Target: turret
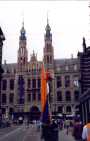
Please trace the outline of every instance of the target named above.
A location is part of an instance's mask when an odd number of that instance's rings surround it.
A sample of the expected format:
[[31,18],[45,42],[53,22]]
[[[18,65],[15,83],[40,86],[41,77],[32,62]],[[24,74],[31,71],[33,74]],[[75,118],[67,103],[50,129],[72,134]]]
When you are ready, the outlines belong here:
[[45,44],[43,52],[44,56],[43,60],[44,58],[44,62],[46,69],[53,69],[54,59],[54,53],[52,43],[52,37],[51,30],[48,19],[47,17],[47,24],[45,30],[46,32],[44,36]]

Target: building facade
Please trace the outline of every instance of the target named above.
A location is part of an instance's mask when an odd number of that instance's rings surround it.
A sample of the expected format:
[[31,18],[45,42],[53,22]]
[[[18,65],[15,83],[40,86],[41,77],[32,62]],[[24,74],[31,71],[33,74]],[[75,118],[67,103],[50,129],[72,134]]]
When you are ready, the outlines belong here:
[[17,59],[17,63],[10,64],[4,63],[3,66],[4,71],[2,80],[1,85],[1,101],[2,111],[3,115],[7,116],[8,115],[6,114],[11,115],[16,112],[17,113],[26,113],[30,112],[32,108],[35,108],[39,110],[37,111],[41,111],[41,77],[41,68],[42,62],[44,62],[45,68],[45,69],[49,71],[52,76],[53,74],[53,79],[49,82],[50,86],[50,108],[52,113],[55,112],[65,114],[75,114],[75,109],[79,102],[79,93],[80,95],[78,83],[79,73],[79,69],[78,58],[62,59],[55,59],[54,56],[54,48],[52,44],[52,35],[50,26],[47,19],[47,24],[45,30],[44,41],[43,56],[42,61],[38,61],[37,56],[33,50],[33,52],[29,61],[28,60],[27,40],[26,33],[24,26],[24,22],[23,24],[20,32],[19,43],[18,55]]

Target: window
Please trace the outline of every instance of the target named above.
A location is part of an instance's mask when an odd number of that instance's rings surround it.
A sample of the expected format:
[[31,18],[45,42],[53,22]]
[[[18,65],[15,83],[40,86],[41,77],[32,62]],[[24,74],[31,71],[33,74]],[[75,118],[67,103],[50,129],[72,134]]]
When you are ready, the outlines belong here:
[[19,103],[20,104],[24,104],[24,98],[19,98],[18,104]]
[[6,94],[2,94],[2,104],[6,104]]
[[33,79],[32,82],[32,88],[36,88],[36,79]]
[[13,103],[14,101],[14,94],[12,93],[10,93],[9,98],[9,103]]
[[58,112],[61,113],[63,112],[63,110],[62,106],[59,106],[58,108]]
[[65,87],[69,87],[70,85],[70,76],[66,75],[68,76],[65,76]]
[[10,90],[14,90],[14,80],[12,78],[10,81]]
[[29,78],[27,83],[29,84],[27,84],[28,86],[26,87],[30,88],[31,86],[31,80]]
[[71,95],[70,91],[66,91],[66,101],[71,101]]
[[2,90],[6,90],[7,88],[7,80],[3,80],[2,83]]
[[75,87],[79,87],[79,83],[78,78],[79,76],[78,75],[74,75],[73,78],[73,83]]
[[62,101],[62,93],[63,92],[59,91],[57,93],[57,101]]
[[71,106],[67,106],[66,108],[66,112],[69,112],[70,114],[71,110]]
[[74,97],[75,101],[78,101],[79,99],[79,91],[74,91]]
[[40,88],[41,84],[41,82],[39,78],[38,80],[38,88]]
[[38,101],[42,100],[41,99],[41,96],[39,92],[38,94]]
[[57,76],[57,88],[61,87],[62,85],[61,80],[61,76]]
[[31,94],[28,94],[27,97],[27,101],[30,102],[31,100]]
[[36,94],[34,93],[32,93],[32,100],[36,100]]

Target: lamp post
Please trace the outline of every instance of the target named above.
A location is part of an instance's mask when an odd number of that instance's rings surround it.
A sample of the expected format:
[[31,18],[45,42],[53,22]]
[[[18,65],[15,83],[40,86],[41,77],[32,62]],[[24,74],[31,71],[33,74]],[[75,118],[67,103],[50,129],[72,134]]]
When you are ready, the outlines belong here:
[[1,82],[3,70],[2,67],[2,52],[3,42],[5,39],[4,35],[0,26],[0,127],[1,125],[2,115],[1,102]]

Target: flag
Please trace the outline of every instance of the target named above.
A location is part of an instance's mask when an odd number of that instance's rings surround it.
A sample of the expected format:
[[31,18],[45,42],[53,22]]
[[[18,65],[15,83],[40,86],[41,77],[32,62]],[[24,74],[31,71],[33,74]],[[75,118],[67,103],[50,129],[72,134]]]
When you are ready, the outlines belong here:
[[50,117],[49,108],[48,97],[49,87],[47,83],[48,78],[47,74],[49,74],[45,72],[45,69],[43,64],[42,63],[41,77],[41,100],[42,114],[41,115],[42,123],[45,123],[46,124],[50,122]]

